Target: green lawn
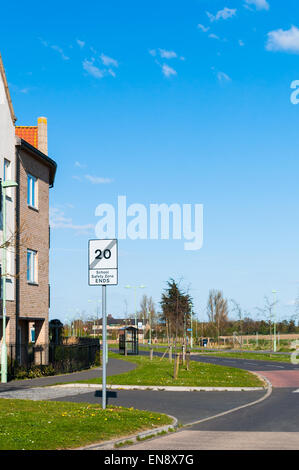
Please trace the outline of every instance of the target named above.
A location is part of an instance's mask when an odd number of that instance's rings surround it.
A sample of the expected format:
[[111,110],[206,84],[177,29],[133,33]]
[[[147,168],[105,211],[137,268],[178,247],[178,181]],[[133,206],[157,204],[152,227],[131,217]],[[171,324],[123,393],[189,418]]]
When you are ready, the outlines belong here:
[[95,405],[59,402],[0,399],[0,450],[49,450],[74,448],[110,439],[123,437],[147,429],[153,429],[162,425],[171,424],[172,420],[167,416],[162,414],[119,407],[108,407],[104,411],[100,405]]
[[[107,384],[127,385],[171,386],[213,386],[222,387],[226,386],[237,387],[251,387],[264,386],[257,376],[246,371],[239,369],[209,364],[198,363],[194,361],[190,361],[190,369],[188,372],[185,366],[180,366],[179,374],[177,380],[173,380],[174,363],[171,364],[166,358],[161,361],[161,358],[155,356],[151,362],[148,356],[129,356],[125,357],[115,353],[109,352],[109,356],[138,364],[137,368],[129,372],[107,377]],[[80,383],[101,383],[101,378],[99,378],[82,381]]]
[[[246,351],[242,352],[238,352],[214,351],[199,351],[193,348],[191,351],[200,355],[208,356],[227,357],[244,359],[261,360],[265,361],[284,362],[290,362],[291,359],[290,355],[263,353],[248,352]],[[158,346],[154,346],[154,352],[165,352],[165,348],[162,348]],[[139,350],[149,351],[149,346],[141,346]]]
[[289,362],[290,364],[291,358],[289,355],[284,355],[265,353],[260,353],[238,352],[208,352],[206,353],[199,353],[199,355],[218,357],[235,358],[243,359],[260,360],[266,361],[283,362]]

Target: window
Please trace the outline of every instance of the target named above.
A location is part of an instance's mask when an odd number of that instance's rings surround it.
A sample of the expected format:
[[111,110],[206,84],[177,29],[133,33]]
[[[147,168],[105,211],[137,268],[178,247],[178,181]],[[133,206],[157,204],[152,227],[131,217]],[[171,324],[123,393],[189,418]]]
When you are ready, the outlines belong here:
[[27,204],[32,207],[37,208],[37,178],[29,174],[28,173],[27,180]]
[[11,179],[11,165],[9,160],[5,159],[4,160],[4,165],[3,180],[6,181]]
[[37,271],[37,251],[27,249],[27,282],[30,283],[36,283],[38,282]]
[[[5,159],[4,160],[3,177],[3,181],[6,181],[11,180],[11,163],[9,160]],[[11,189],[13,188],[7,188],[6,191],[6,195],[9,197],[11,197]]]

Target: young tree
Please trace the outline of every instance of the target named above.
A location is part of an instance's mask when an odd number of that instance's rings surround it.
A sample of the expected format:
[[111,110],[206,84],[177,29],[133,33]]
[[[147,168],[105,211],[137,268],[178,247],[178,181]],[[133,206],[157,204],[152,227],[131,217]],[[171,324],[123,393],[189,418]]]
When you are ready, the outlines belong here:
[[238,323],[239,331],[241,338],[241,347],[243,344],[243,339],[244,321],[246,317],[247,321],[249,319],[248,312],[242,310],[241,306],[233,299],[231,299],[231,302],[233,306],[232,311],[236,313],[238,318]]
[[[147,295],[143,295],[140,305],[139,317],[140,321],[141,319],[144,323],[145,326],[147,322],[150,324],[150,328],[151,330],[154,326],[155,321],[156,317],[156,312],[154,302],[152,298],[153,297],[147,297]],[[151,331],[150,334],[151,336]]]
[[227,300],[223,298],[222,292],[218,290],[212,289],[209,293],[208,301],[207,306],[207,312],[210,323],[213,324],[215,329],[217,333],[218,341],[219,343],[219,337],[225,324],[228,320],[228,304]]
[[271,302],[267,296],[265,296],[264,299],[264,307],[262,308],[258,308],[257,306],[257,309],[261,314],[267,318],[268,316],[269,328],[270,340],[273,348],[272,326],[273,310],[275,306],[278,302],[276,301]]
[[143,295],[140,305],[140,309],[139,314],[138,316],[140,321],[142,321],[145,325],[148,315],[148,299],[147,295]]
[[160,303],[162,308],[161,320],[165,323],[168,333],[169,340],[175,340],[175,346],[177,343],[179,337],[184,337],[185,327],[190,318],[192,306],[192,300],[189,294],[179,288],[178,284],[172,279],[167,282],[168,286],[162,295],[162,299]]

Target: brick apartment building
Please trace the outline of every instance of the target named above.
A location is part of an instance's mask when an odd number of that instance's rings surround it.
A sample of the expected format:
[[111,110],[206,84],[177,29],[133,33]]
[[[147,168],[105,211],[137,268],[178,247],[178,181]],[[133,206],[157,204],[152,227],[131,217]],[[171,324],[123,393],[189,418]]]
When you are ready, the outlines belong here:
[[[49,276],[49,256],[50,240],[49,217],[49,190],[53,187],[56,170],[56,163],[48,157],[47,138],[47,118],[38,118],[37,126],[16,126],[11,101],[9,97],[10,118],[6,112],[6,120],[10,119],[13,124],[14,139],[10,141],[9,146],[13,145],[13,150],[10,154],[12,162],[8,179],[14,179],[18,184],[17,188],[11,188],[10,199],[13,206],[14,220],[10,222],[15,231],[15,243],[11,250],[12,261],[7,263],[11,268],[11,281],[13,288],[10,296],[7,301],[7,315],[6,338],[8,349],[8,354],[17,359],[22,363],[27,362],[28,343],[34,339],[35,345],[35,353],[34,362],[46,364],[48,360],[48,319],[50,299]],[[0,69],[2,80],[6,82],[6,96],[9,96],[3,65],[0,57]],[[7,151],[0,148],[0,166],[5,164]],[[35,337],[30,337],[33,330]],[[2,338],[2,325],[0,332]]]
[[[20,229],[17,242],[16,271],[20,273],[16,280],[16,319],[18,323],[17,338],[17,353],[22,362],[22,351],[24,355],[29,339],[30,330],[34,327],[35,346],[41,346],[40,350],[34,362],[48,363],[48,317],[50,302],[49,267],[50,234],[49,219],[49,189],[53,187],[56,170],[56,163],[47,156],[47,120],[43,118],[38,118],[38,126],[31,128],[33,140],[27,134],[28,128],[16,126],[16,180],[18,184],[16,195],[16,224]],[[24,353],[19,345],[25,345]]]
[[[13,108],[3,65],[0,54],[0,176],[1,180],[5,180],[9,176],[11,180],[15,172],[15,123],[16,119]],[[15,262],[15,257],[14,250],[6,250],[6,271],[7,275],[6,280],[6,310],[7,326],[6,331],[7,333],[6,342],[10,342],[9,330],[12,326],[15,315]],[[7,195],[6,202],[6,223],[7,235],[15,233],[16,229],[15,225],[16,221],[15,214],[15,188],[10,188]],[[3,332],[3,319],[2,314],[3,310],[2,301],[3,284],[1,281],[0,300],[0,338],[2,346]],[[3,215],[0,211],[0,245],[2,245],[3,239]],[[0,265],[2,274],[2,260],[3,250],[0,250]]]

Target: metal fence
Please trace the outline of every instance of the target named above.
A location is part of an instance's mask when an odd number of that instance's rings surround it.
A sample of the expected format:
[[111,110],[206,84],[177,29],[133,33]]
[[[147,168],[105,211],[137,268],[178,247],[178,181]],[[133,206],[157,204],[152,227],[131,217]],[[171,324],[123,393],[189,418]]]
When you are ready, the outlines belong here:
[[60,373],[73,372],[88,368],[97,363],[99,366],[100,350],[100,346],[98,342],[88,344],[59,345],[49,344],[49,364],[51,364],[56,372]]
[[33,343],[19,345],[17,348],[15,344],[8,344],[7,348],[8,358],[8,374],[10,379],[26,377],[31,371],[31,376],[38,375],[52,375],[62,373],[66,373],[78,371],[89,368],[94,365],[100,365],[100,346],[98,341],[81,344],[63,344],[59,345],[51,344],[42,344],[36,345]]

